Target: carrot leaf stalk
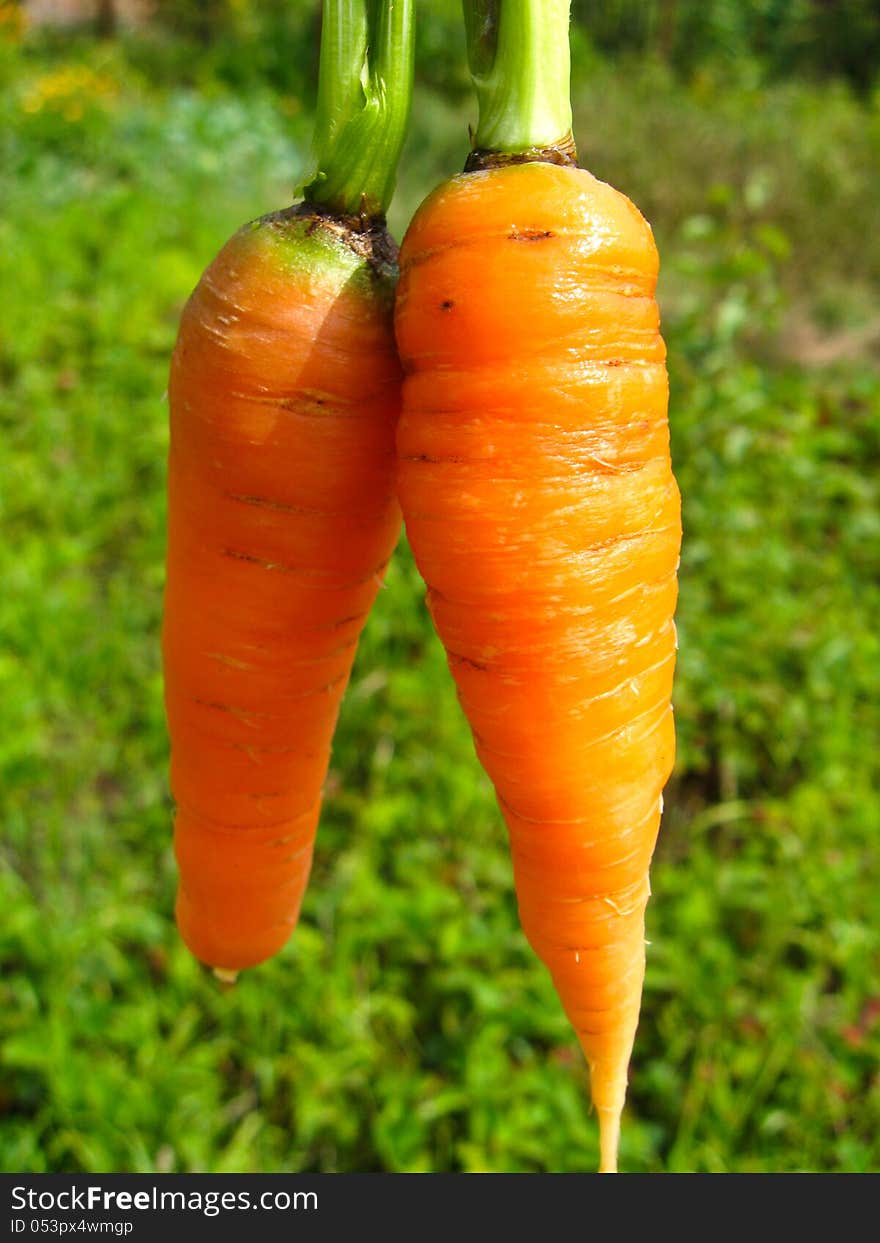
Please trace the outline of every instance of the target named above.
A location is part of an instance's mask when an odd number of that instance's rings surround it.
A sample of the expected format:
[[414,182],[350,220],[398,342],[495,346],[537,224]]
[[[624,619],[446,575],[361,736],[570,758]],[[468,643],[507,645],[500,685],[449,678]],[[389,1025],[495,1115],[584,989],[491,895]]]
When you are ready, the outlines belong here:
[[394,192],[398,162],[406,133],[412,93],[414,30],[413,0],[393,0],[379,5],[368,0],[324,0],[314,147],[314,167],[302,191],[305,200],[342,216],[383,218]]
[[477,150],[514,154],[550,147],[573,148],[571,133],[569,21],[570,0],[465,0],[464,6],[469,65],[478,100],[480,118],[472,141]]

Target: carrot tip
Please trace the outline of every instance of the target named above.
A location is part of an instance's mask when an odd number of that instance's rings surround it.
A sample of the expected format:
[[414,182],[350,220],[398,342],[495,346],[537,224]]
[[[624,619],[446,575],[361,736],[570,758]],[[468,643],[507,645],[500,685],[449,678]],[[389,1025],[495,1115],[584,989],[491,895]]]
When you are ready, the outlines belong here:
[[618,1173],[618,1150],[620,1131],[620,1112],[615,1110],[599,1110],[600,1132],[600,1158],[599,1173]]
[[213,973],[216,979],[223,984],[229,986],[234,985],[237,980],[239,972],[236,970],[213,967]]

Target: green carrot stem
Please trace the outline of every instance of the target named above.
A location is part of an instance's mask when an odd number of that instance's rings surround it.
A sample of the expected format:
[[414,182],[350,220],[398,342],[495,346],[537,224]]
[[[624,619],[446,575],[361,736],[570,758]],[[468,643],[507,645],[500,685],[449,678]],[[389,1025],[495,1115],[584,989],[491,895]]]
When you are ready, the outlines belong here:
[[314,147],[315,169],[302,191],[305,199],[339,214],[372,218],[383,217],[391,200],[408,121],[412,93],[414,16],[412,0],[324,0]]
[[470,71],[478,97],[479,120],[472,144],[479,150],[513,154],[566,143],[571,137],[569,20],[570,0],[463,0]]

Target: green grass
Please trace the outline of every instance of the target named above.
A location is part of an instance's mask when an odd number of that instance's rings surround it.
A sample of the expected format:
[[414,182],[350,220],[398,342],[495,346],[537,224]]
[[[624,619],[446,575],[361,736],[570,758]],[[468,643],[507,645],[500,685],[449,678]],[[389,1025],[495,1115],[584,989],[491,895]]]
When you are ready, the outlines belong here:
[[[597,1139],[582,1059],[548,980],[519,932],[502,822],[469,740],[410,558],[402,545],[365,635],[337,735],[314,871],[300,927],[286,951],[224,993],[182,948],[173,925],[174,874],[158,641],[163,576],[167,366],[181,303],[211,255],[240,222],[285,203],[304,163],[308,110],[265,94],[179,93],[125,76],[121,52],[84,46],[75,54],[120,86],[101,103],[94,81],[77,86],[83,114],[67,120],[57,99],[26,110],[58,59],[6,51],[0,122],[0,424],[2,428],[0,592],[0,1167],[25,1171],[585,1170],[596,1167]],[[626,1170],[864,1170],[880,1168],[880,936],[877,919],[880,807],[876,778],[880,592],[880,378],[868,359],[821,371],[792,365],[779,344],[791,314],[824,318],[833,291],[841,324],[859,320],[880,251],[867,223],[877,206],[877,115],[834,90],[791,86],[755,97],[676,86],[650,71],[625,84],[610,75],[579,87],[577,118],[585,156],[651,214],[664,258],[662,305],[671,361],[673,450],[685,507],[676,698],[679,755],[653,874],[647,987],[621,1148]],[[424,190],[461,163],[467,109],[422,91],[393,222],[399,233]]]

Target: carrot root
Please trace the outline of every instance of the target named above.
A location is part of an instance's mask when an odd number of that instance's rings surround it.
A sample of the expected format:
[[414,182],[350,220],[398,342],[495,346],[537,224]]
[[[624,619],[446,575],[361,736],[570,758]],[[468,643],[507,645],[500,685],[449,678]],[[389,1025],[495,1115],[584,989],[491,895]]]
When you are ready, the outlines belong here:
[[237,232],[208,268],[184,311],[171,367],[168,548],[163,637],[166,712],[171,740],[171,784],[176,807],[174,841],[180,881],[176,909],[178,928],[189,948],[224,984],[280,950],[294,929],[306,887],[335,724],[361,632],[400,531],[400,514],[394,494],[394,437],[402,380],[392,332],[393,245],[382,227],[356,235],[311,209],[295,208],[265,217]]
[[671,469],[667,420],[668,382],[655,293],[658,259],[650,228],[630,201],[583,170],[540,161],[463,174],[447,182],[424,201],[403,239],[395,316],[398,343],[405,372],[403,409],[397,432],[398,491],[409,540],[480,760],[492,781],[509,831],[519,914],[526,937],[549,971],[589,1063],[592,1101],[600,1122],[601,1172],[615,1172],[628,1065],[637,1027],[645,965],[644,911],[650,892],[648,873],[661,818],[660,794],[673,766],[675,740],[671,702],[675,656],[674,610],[681,531],[679,494]]

